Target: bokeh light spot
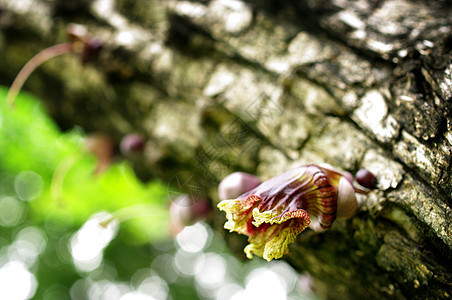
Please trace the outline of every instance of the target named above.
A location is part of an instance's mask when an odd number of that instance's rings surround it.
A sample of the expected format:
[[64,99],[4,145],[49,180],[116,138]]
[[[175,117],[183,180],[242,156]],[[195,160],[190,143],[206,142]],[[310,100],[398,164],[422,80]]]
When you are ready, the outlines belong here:
[[44,182],[41,176],[35,172],[28,170],[30,171],[24,171],[18,174],[15,178],[14,186],[16,192],[20,199],[27,201],[32,201],[41,195],[44,186]]
[[99,213],[90,218],[72,238],[70,243],[73,260],[76,267],[81,271],[90,272],[100,266],[103,258],[103,250],[115,236],[117,232],[119,223],[116,219],[108,223],[106,227],[101,226],[100,222],[111,217],[112,216],[105,213]]
[[[131,290],[130,286],[122,282],[113,282],[108,280],[92,281],[89,280],[85,285],[88,285],[88,299],[97,300],[101,300],[120,299],[122,295],[129,293]],[[84,297],[80,299],[85,299]]]
[[274,272],[265,268],[259,268],[254,270],[248,275],[247,280],[245,291],[247,298],[245,299],[250,299],[250,298],[263,300],[267,299],[269,300],[278,299],[282,300],[287,299],[286,289],[281,282],[280,277]]
[[293,290],[295,286],[298,279],[298,276],[294,269],[284,261],[273,261],[270,267],[270,270],[277,274],[280,282],[281,284],[285,289],[288,293]]
[[173,255],[165,253],[166,254],[161,254],[154,258],[153,262],[151,264],[151,269],[158,273],[167,283],[171,283],[176,281],[177,280],[179,276],[178,272],[175,267],[174,263],[174,259]]
[[179,247],[184,251],[193,253],[198,252],[204,249],[207,245],[210,240],[211,235],[206,226],[201,222],[191,226],[186,226],[176,237],[176,241]]
[[161,278],[157,276],[153,275],[143,280],[139,286],[138,291],[139,292],[148,295],[152,297],[152,299],[159,300],[163,300],[167,299],[168,293],[168,286],[165,281]]
[[68,294],[68,289],[66,286],[59,284],[54,284],[46,289],[43,295],[43,299],[41,300],[68,300],[71,298]]
[[138,292],[129,292],[121,297],[120,300],[156,300],[156,299],[148,295]]
[[22,262],[15,261],[11,261],[3,265],[0,269],[0,299],[17,300],[22,300],[29,299],[35,294],[37,286],[37,282],[35,277],[26,267]]
[[227,269],[226,263],[224,258],[218,254],[212,253],[206,253],[197,260],[195,268],[195,279],[203,288],[207,288],[211,289],[223,285]]
[[8,254],[11,259],[19,261],[30,267],[36,262],[39,256],[44,250],[47,243],[47,239],[43,231],[36,227],[26,227],[17,234],[16,239],[13,244],[8,247]]
[[179,249],[176,253],[174,258],[174,262],[177,269],[180,273],[181,274],[187,276],[192,276],[195,274],[195,270],[196,262],[198,258],[200,255],[199,253],[191,253],[183,251],[184,250]]
[[235,295],[237,299],[241,295],[239,294],[244,293],[244,289],[240,286],[238,284],[232,283],[231,284],[227,284],[220,287],[217,292],[215,298],[215,300],[230,300],[234,298]]
[[15,226],[21,223],[24,219],[26,212],[26,207],[24,203],[12,197],[4,197],[0,199],[0,225],[6,227],[10,227]]
[[24,241],[27,241],[34,245],[35,249],[38,254],[42,253],[46,247],[47,239],[45,232],[38,227],[30,226],[21,230],[18,234],[16,238],[19,242],[20,240]]

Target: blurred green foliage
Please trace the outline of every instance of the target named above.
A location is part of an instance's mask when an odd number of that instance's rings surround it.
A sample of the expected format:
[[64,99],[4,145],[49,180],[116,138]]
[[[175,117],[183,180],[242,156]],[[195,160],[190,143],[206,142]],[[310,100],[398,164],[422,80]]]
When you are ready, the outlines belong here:
[[[44,222],[50,218],[55,218],[64,226],[81,226],[89,216],[98,211],[114,212],[125,207],[144,204],[151,215],[132,218],[129,222],[132,243],[138,242],[145,243],[152,239],[164,238],[167,233],[168,212],[165,202],[167,193],[166,186],[158,182],[144,184],[137,179],[129,165],[124,162],[114,163],[102,174],[93,174],[96,167],[96,158],[83,149],[84,137],[80,129],[75,129],[67,133],[61,133],[52,120],[46,116],[38,100],[27,94],[21,94],[16,100],[15,109],[8,108],[4,100],[7,92],[7,88],[0,88],[0,112],[1,116],[0,139],[0,195],[15,195],[17,191],[17,175],[23,172],[32,172],[38,175],[36,180],[42,179],[43,187],[38,198],[28,202],[30,211],[27,220],[35,222]],[[52,195],[51,190],[58,181],[63,181],[61,189],[56,195]],[[59,174],[54,172],[64,164],[64,172]],[[54,178],[60,175],[64,178]]]
[[[124,162],[115,162],[102,174],[94,174],[97,162],[93,155],[84,150],[84,133],[78,128],[63,134],[51,119],[47,117],[39,101],[31,95],[25,93],[19,94],[14,108],[7,107],[5,100],[8,88],[0,87],[0,207],[0,248],[5,249],[14,242],[17,234],[21,229],[31,226],[42,229],[47,240],[47,244],[35,273],[39,284],[35,298],[41,300],[48,287],[60,283],[60,289],[67,291],[78,278],[82,278],[87,274],[80,274],[73,266],[70,251],[70,238],[93,214],[103,211],[118,215],[122,222],[116,244],[119,249],[126,247],[129,265],[119,265],[118,273],[131,274],[139,267],[149,266],[149,242],[163,242],[168,239],[168,224],[169,218],[166,186],[157,181],[144,184],[137,179],[130,166]],[[144,249],[147,255],[142,255]]]

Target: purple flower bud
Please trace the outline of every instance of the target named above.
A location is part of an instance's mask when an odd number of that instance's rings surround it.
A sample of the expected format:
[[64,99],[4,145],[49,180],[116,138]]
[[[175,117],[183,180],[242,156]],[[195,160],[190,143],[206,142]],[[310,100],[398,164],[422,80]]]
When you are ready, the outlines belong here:
[[120,150],[122,154],[126,156],[128,155],[132,155],[141,153],[143,151],[145,144],[145,140],[143,136],[139,134],[133,133],[135,134],[129,134],[124,137],[121,141],[120,146]]
[[219,196],[220,200],[233,199],[245,193],[259,185],[260,181],[258,177],[247,173],[241,172],[234,172],[225,177],[220,183],[218,189]]
[[85,42],[83,50],[80,59],[81,57],[81,62],[84,64],[95,59],[96,59],[103,47],[103,43],[99,40],[96,38],[90,38]]
[[356,181],[362,186],[369,189],[374,189],[376,186],[376,178],[374,174],[373,174],[369,171],[365,169],[359,169],[355,176]]
[[89,35],[87,30],[85,26],[78,24],[69,24],[66,31],[70,39],[74,45],[74,52],[80,54],[80,58],[83,65],[84,64],[96,58],[103,47],[103,43],[98,39]]

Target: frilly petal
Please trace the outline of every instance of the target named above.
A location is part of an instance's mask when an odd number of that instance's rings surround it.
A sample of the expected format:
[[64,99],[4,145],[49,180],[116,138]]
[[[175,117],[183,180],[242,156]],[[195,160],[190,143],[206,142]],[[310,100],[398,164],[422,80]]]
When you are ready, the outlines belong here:
[[294,242],[298,234],[299,234],[306,229],[310,222],[309,214],[305,210],[301,209],[285,213],[279,216],[275,216],[274,213],[268,211],[261,213],[256,207],[253,211],[253,225],[257,227],[257,232],[248,239],[250,243],[244,250],[248,258],[252,258],[254,253],[255,254],[262,257],[268,261],[282,257],[286,253],[288,252],[288,245]]
[[244,251],[249,259],[253,258],[253,254],[260,256],[269,261],[280,258],[288,252],[288,245],[294,242],[298,234],[303,231],[306,226],[301,224],[296,225],[292,225],[284,227],[269,227],[262,235],[258,235],[252,236],[249,240],[250,244],[245,247]]
[[290,219],[294,219],[296,218],[300,219],[308,226],[310,222],[310,218],[308,213],[304,209],[299,209],[294,211],[290,211],[282,214],[278,214],[277,210],[265,211],[261,213],[258,208],[253,208],[253,220],[252,224],[257,227],[264,223],[275,224],[280,224]]
[[231,232],[235,231],[239,233],[248,235],[250,233],[249,227],[250,219],[252,219],[252,211],[255,206],[259,202],[259,198],[250,196],[244,200],[237,199],[233,200],[224,200],[220,202],[217,206],[219,209],[226,212],[227,221],[224,226],[225,229],[229,229]]

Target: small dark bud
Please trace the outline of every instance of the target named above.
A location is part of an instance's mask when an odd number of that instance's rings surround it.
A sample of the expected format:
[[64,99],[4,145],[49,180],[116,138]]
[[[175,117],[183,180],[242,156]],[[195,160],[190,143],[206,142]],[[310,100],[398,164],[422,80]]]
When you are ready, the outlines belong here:
[[90,35],[87,30],[85,26],[78,24],[69,24],[66,29],[69,39],[73,43],[74,47],[74,52],[79,54],[82,63],[84,64],[95,59],[96,59],[103,47],[103,43],[98,39]]
[[101,41],[95,38],[90,38],[84,45],[83,51],[81,55],[81,60],[83,64],[84,64],[97,58],[99,54],[103,47],[103,45]]
[[120,150],[123,155],[139,154],[140,153],[144,150],[145,142],[145,141],[144,137],[139,134],[127,134],[121,141],[120,146]]
[[360,185],[369,189],[374,189],[376,186],[376,178],[374,174],[373,174],[369,171],[365,169],[359,169],[355,176],[356,181],[360,184]]

